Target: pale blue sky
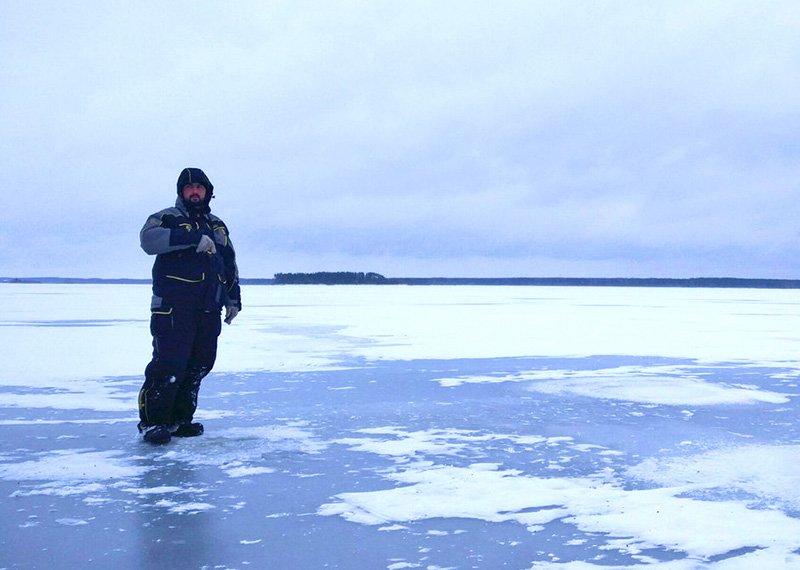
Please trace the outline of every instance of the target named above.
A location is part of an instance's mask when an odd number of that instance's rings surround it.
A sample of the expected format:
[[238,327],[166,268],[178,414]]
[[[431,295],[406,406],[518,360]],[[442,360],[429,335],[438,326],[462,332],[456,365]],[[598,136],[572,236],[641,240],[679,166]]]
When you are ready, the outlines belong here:
[[138,248],[138,231],[148,214],[174,202],[176,174],[185,166],[203,167],[218,190],[212,209],[229,224],[244,277],[267,277],[278,271],[361,270],[396,276],[689,276],[800,277],[798,242],[800,161],[800,5],[796,2],[723,2],[255,2],[251,3],[139,2],[2,2],[0,87],[0,209],[0,275],[147,277],[152,260]]

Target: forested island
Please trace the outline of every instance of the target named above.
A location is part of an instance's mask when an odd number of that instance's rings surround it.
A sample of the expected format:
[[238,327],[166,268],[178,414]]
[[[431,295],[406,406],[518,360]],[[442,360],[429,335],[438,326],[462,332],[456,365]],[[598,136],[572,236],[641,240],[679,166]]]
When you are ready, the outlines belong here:
[[274,284],[280,285],[289,284],[386,284],[388,280],[384,276],[377,273],[369,272],[316,272],[314,273],[276,273],[274,276]]

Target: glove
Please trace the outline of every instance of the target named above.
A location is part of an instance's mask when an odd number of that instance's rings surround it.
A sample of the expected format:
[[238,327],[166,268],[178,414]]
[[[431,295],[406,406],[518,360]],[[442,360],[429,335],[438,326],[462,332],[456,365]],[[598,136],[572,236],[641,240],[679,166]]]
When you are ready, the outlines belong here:
[[226,308],[225,323],[230,325],[233,320],[239,313],[240,309],[234,305],[227,305]]
[[196,252],[199,253],[203,253],[216,254],[216,248],[213,240],[206,235],[203,235],[197,247]]

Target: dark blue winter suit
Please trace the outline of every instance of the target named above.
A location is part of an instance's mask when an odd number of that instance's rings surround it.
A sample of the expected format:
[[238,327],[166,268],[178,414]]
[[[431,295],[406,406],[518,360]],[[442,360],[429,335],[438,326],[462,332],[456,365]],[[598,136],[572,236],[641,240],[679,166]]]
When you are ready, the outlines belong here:
[[[201,169],[188,168],[183,170],[178,180],[178,197],[175,206],[150,215],[140,233],[141,246],[145,252],[156,257],[152,272],[153,288],[150,329],[153,339],[153,356],[145,371],[145,380],[139,394],[140,431],[155,425],[173,426],[190,423],[196,410],[198,393],[201,381],[211,370],[216,359],[217,339],[221,330],[221,310],[223,306],[233,306],[242,309],[237,266],[227,227],[221,219],[211,214],[208,203],[213,193],[213,186]],[[199,207],[185,203],[181,196],[182,186],[196,181],[206,186],[206,199]],[[215,240],[216,253],[199,253],[195,250],[204,234]]]

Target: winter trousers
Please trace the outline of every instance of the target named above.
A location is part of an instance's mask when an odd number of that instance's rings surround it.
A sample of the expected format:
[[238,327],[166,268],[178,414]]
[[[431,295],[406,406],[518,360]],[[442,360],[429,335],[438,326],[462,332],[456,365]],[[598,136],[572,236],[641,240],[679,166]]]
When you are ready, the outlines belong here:
[[145,370],[145,380],[139,394],[140,431],[151,425],[171,425],[191,422],[197,406],[198,393],[202,379],[210,372],[215,362],[218,338],[221,328],[220,311],[204,311],[189,307],[176,307],[154,310],[151,316],[150,329],[153,336],[153,357]]

